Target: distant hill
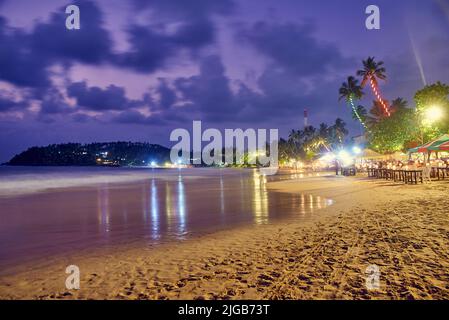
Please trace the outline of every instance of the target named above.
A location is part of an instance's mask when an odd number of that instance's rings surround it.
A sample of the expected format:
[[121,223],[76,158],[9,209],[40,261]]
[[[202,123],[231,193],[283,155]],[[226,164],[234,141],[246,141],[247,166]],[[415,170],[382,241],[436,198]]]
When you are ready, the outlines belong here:
[[153,162],[160,164],[170,161],[170,149],[156,144],[124,142],[109,142],[105,143],[101,143],[81,144],[77,143],[57,144],[50,145],[43,147],[32,147],[25,151],[15,156],[6,164],[17,166],[138,166],[151,164]]

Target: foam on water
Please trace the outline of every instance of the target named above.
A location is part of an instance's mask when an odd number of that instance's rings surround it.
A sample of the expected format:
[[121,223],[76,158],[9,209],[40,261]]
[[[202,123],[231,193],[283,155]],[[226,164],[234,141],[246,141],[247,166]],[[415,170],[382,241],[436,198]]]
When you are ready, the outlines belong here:
[[187,179],[199,179],[216,173],[209,169],[164,169],[142,168],[117,168],[95,167],[14,167],[2,166],[0,169],[0,196],[13,196],[25,194],[60,188],[87,186],[104,184],[123,183],[150,179],[154,178],[169,181],[173,181],[177,180],[180,173]]

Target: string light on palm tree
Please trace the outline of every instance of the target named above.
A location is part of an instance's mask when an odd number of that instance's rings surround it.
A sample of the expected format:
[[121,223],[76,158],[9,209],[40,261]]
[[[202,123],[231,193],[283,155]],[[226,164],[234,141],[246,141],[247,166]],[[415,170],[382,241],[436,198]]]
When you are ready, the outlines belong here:
[[363,96],[362,87],[358,84],[358,80],[351,76],[347,78],[347,82],[344,82],[339,90],[340,95],[339,100],[344,98],[352,109],[353,113],[365,129],[368,129],[364,122],[358,111],[354,101],[355,99],[360,100]]
[[390,113],[389,108],[386,102],[381,96],[379,92],[378,87],[375,83],[375,82],[371,77],[370,81],[372,90],[378,102],[379,102],[383,109],[386,116],[389,117],[391,116],[391,111]]
[[354,101],[353,97],[351,95],[349,98],[349,102],[354,114],[358,120],[366,130],[368,128],[362,119],[359,112],[356,107]]
[[384,61],[376,62],[374,57],[368,57],[368,59],[363,61],[363,69],[357,71],[357,75],[363,77],[361,85],[363,88],[369,80],[369,82],[373,93],[379,103],[383,107],[383,112],[387,117],[391,117],[391,113],[389,109],[389,106],[386,100],[382,98],[378,85],[377,79],[386,80],[386,73],[385,75],[386,69],[383,67]]

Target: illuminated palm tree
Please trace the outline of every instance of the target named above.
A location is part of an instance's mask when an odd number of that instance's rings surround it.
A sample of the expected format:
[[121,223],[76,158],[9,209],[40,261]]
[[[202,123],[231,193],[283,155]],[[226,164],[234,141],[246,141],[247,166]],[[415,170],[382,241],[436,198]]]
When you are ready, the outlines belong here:
[[349,76],[346,82],[343,83],[339,90],[339,101],[345,99],[348,104],[352,108],[353,114],[359,120],[362,125],[366,128],[366,126],[363,120],[358,111],[358,109],[355,104],[355,100],[360,100],[364,94],[362,90],[362,87],[358,84],[358,80],[353,76]]
[[364,106],[360,105],[359,104],[356,108],[357,114],[353,112],[352,117],[354,120],[358,120],[359,116],[361,118],[364,123],[366,123],[367,111]]
[[384,62],[382,61],[376,62],[374,57],[368,57],[368,59],[362,61],[363,65],[363,69],[357,71],[357,75],[363,77],[361,85],[363,89],[369,80],[369,82],[374,95],[382,107],[383,111],[388,118],[391,115],[387,101],[382,98],[378,86],[378,80],[385,80],[387,79],[385,66],[383,68]]

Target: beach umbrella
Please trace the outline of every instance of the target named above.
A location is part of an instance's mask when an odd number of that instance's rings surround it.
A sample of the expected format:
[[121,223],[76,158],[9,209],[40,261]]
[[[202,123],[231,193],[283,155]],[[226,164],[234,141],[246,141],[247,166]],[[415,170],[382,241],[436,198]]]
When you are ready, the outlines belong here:
[[446,134],[420,147],[418,147],[418,152],[421,152],[438,151],[438,146],[444,143],[449,141],[449,134]]
[[447,142],[442,142],[441,144],[432,146],[433,147],[429,147],[430,150],[435,151],[449,151],[449,141],[445,141]]
[[449,142],[449,134],[444,134],[438,138],[420,146],[408,150],[408,153],[417,153],[415,152],[426,153],[432,151],[439,151],[438,147],[443,144],[447,142]]
[[414,147],[416,148],[412,148],[408,150],[408,153],[417,153],[418,151],[418,147]]

